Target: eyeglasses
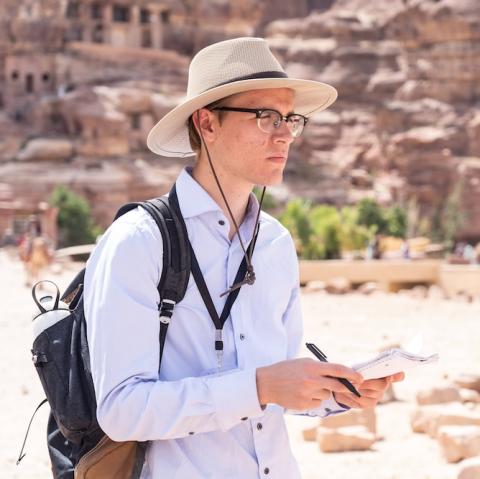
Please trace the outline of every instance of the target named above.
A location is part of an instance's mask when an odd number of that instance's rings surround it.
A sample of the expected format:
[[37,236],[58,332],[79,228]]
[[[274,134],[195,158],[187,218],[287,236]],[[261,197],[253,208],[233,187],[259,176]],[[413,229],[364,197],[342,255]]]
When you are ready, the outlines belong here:
[[226,107],[213,107],[212,111],[216,110],[223,111],[240,112],[255,113],[257,120],[257,124],[260,130],[269,134],[273,133],[280,128],[282,121],[285,121],[290,132],[295,139],[300,136],[309,119],[303,115],[292,113],[286,116],[284,116],[278,111],[271,109],[255,109]]

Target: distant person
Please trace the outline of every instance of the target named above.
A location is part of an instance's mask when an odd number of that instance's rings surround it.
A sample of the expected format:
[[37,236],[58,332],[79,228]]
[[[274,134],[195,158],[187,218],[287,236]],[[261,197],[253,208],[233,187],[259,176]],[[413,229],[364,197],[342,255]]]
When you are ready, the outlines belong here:
[[401,257],[404,259],[411,259],[410,249],[410,245],[408,239],[405,239],[401,247]]
[[476,260],[476,254],[475,249],[471,244],[467,243],[464,248],[463,251],[463,259],[468,262],[473,264]]
[[11,246],[15,246],[16,245],[15,236],[12,229],[11,228],[7,228],[3,236],[0,246],[5,247]]
[[376,259],[381,259],[382,255],[382,253],[380,243],[380,235],[375,235],[375,237],[369,241],[369,242],[367,246],[367,253],[366,255],[367,259],[371,260],[373,259],[378,260]]
[[31,219],[28,230],[19,245],[19,255],[25,266],[26,278],[26,286],[31,287],[41,279],[41,274],[50,263],[53,257],[49,244],[46,238],[42,236],[41,226],[37,219]]

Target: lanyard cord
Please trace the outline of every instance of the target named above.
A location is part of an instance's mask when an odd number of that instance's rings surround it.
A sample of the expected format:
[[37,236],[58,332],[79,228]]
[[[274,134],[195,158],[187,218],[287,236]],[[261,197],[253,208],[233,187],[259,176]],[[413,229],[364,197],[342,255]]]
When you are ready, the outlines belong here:
[[[245,284],[253,285],[256,279],[254,269],[251,260],[254,248],[249,249],[249,251],[246,250],[240,234],[238,226],[219,181],[207,146],[204,139],[202,130],[200,126],[200,117],[199,110],[197,110],[198,131],[200,132],[201,139],[206,151],[209,164],[213,175],[234,226],[236,234],[239,240],[247,265],[247,269],[243,280],[234,282],[228,290],[221,294],[222,297],[239,288]],[[259,204],[259,208],[257,214],[254,228],[252,241],[256,244],[256,239],[258,235],[259,225],[259,218],[266,189],[266,186],[264,186]]]
[[[191,269],[194,279],[204,303],[215,327],[215,341],[214,345],[217,356],[217,361],[218,369],[222,368],[223,347],[224,349],[222,332],[224,325],[230,314],[231,309],[239,293],[242,282],[241,280],[245,275],[247,271],[247,255],[245,255],[238,269],[234,282],[238,286],[231,289],[226,300],[220,316],[218,314],[205,281],[192,246],[190,240],[188,240],[191,256]],[[183,220],[181,214],[175,187],[174,185],[169,197],[172,208],[178,213],[178,217]],[[253,254],[258,234],[258,227],[256,232],[249,245],[247,250],[249,258]]]

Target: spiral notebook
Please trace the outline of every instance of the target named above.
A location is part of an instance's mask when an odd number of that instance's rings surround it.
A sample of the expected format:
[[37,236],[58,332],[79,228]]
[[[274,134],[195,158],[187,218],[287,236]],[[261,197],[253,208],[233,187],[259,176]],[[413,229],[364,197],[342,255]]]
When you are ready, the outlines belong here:
[[410,369],[414,367],[437,362],[439,358],[438,354],[424,355],[416,354],[408,352],[400,348],[392,348],[381,353],[373,359],[353,365],[352,368],[361,373],[364,379],[371,379],[380,378]]

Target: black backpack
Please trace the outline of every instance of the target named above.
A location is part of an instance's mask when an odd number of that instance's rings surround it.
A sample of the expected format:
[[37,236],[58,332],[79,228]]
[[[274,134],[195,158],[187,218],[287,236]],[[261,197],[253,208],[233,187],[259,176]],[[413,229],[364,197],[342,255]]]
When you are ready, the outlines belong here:
[[[147,443],[134,441],[114,442],[101,430],[96,417],[96,401],[90,366],[83,301],[83,286],[85,269],[83,269],[68,286],[61,299],[69,309],[59,309],[59,291],[55,298],[49,297],[53,308],[46,310],[45,305],[36,296],[36,285],[31,292],[41,312],[35,321],[54,310],[60,313],[61,319],[40,332],[34,341],[32,350],[33,360],[47,397],[39,406],[48,400],[51,408],[47,431],[48,446],[54,479],[138,479],[141,473]],[[126,204],[117,212],[116,219],[139,205],[153,217],[159,228],[163,242],[163,269],[158,288],[161,300],[158,306],[160,325],[160,346],[159,369],[168,326],[175,304],[182,300],[185,294],[190,274],[190,250],[187,232],[178,207],[169,202],[168,196],[143,202]],[[25,437],[18,463],[24,456]]]

